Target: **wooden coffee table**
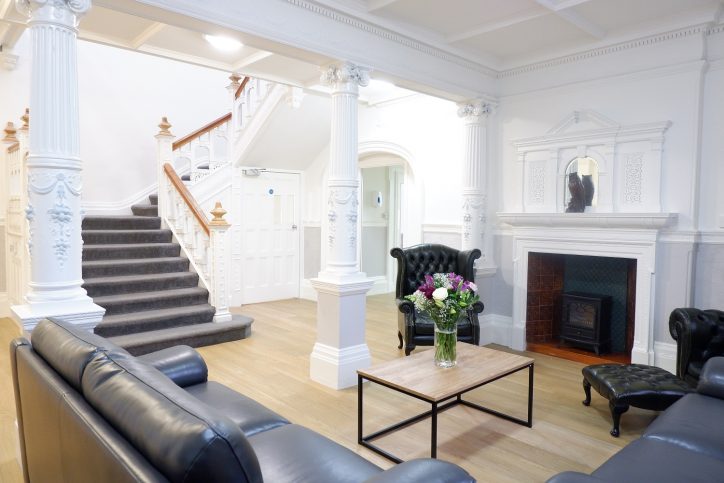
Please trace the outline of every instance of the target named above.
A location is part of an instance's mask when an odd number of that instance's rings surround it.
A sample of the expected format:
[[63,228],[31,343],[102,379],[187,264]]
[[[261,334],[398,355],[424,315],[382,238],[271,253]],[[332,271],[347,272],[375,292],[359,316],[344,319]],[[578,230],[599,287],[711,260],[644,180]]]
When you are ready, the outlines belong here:
[[[532,427],[534,360],[527,357],[465,343],[458,343],[457,349],[458,363],[456,367],[444,369],[438,367],[434,364],[432,351],[425,351],[414,355],[385,362],[364,370],[358,370],[358,443],[397,463],[403,462],[399,458],[371,443],[376,439],[431,416],[431,457],[436,459],[437,447],[437,417],[440,412],[459,404],[471,407],[528,427]],[[363,383],[365,379],[432,404],[430,410],[365,436],[363,432]],[[463,394],[526,368],[529,374],[527,420],[520,419],[485,407],[461,398]]]

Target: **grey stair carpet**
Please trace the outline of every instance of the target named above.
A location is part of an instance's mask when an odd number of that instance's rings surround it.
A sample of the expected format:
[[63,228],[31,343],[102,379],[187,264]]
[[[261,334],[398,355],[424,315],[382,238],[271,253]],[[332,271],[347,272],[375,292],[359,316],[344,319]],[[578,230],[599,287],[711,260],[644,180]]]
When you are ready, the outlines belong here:
[[[208,170],[210,166],[208,163],[200,165],[195,168],[201,170]],[[186,174],[181,176],[181,180],[184,181],[190,181],[191,179],[191,174]]]
[[84,287],[94,302],[106,309],[106,314],[95,330],[97,334],[109,338],[135,355],[142,354],[179,344],[185,344],[196,347],[241,339],[250,336],[252,319],[235,315],[231,322],[217,323],[212,322],[215,310],[209,303],[209,292],[199,285],[199,276],[189,270],[189,260],[181,256],[180,246],[172,241],[172,231],[161,228],[161,220],[158,216],[156,195],[150,195],[148,204],[132,205],[133,216],[86,216],[82,223]]

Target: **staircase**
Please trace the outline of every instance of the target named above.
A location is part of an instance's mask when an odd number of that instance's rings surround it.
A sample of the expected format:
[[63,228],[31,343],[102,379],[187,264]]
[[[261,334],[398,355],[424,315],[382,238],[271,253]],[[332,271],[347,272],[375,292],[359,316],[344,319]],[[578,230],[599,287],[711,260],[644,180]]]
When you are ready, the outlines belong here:
[[252,319],[235,315],[230,322],[213,323],[215,308],[209,304],[209,292],[199,285],[199,275],[189,270],[189,260],[181,256],[181,246],[172,240],[172,231],[161,228],[161,220],[158,216],[157,196],[151,195],[149,204],[132,206],[133,216],[86,216],[82,225],[82,237],[84,242],[82,267],[85,289],[96,304],[106,309],[106,314],[95,330],[96,334],[106,337],[135,355],[142,354],[179,344],[184,344],[196,347],[242,339],[250,335]]

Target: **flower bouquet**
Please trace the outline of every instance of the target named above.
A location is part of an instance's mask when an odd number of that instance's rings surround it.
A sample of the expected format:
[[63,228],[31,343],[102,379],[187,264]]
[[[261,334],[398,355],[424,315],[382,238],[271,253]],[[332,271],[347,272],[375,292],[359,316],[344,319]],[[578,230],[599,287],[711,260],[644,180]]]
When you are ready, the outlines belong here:
[[464,280],[462,276],[452,273],[437,273],[433,275],[425,275],[425,282],[412,294],[405,297],[414,303],[417,312],[426,312],[433,319],[435,327],[435,363],[441,367],[453,367],[456,363],[457,322],[479,298],[476,293],[477,287],[474,283]]

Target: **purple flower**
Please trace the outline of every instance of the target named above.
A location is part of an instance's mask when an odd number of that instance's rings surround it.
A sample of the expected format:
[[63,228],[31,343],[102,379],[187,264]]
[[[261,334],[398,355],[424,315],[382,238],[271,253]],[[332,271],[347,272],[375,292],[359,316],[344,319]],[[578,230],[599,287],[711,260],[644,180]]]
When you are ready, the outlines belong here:
[[449,273],[448,276],[449,279],[454,291],[458,291],[458,288],[464,281],[463,277],[454,273]]
[[432,275],[425,275],[425,283],[417,289],[424,294],[427,299],[432,299],[432,294],[436,288],[434,282]]

